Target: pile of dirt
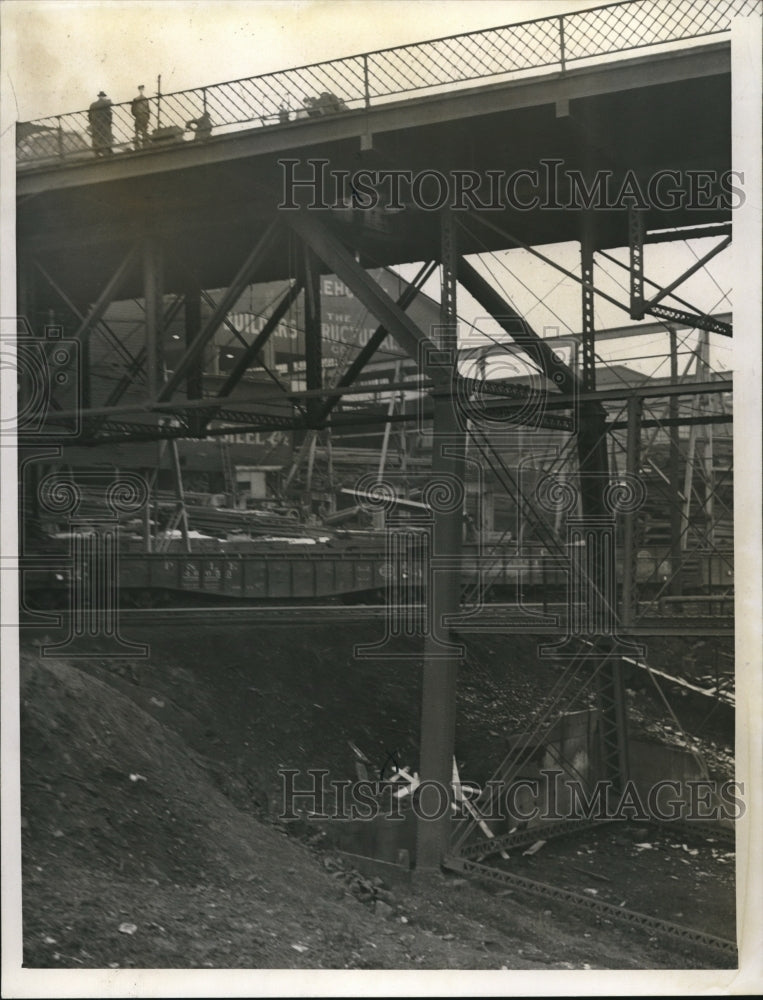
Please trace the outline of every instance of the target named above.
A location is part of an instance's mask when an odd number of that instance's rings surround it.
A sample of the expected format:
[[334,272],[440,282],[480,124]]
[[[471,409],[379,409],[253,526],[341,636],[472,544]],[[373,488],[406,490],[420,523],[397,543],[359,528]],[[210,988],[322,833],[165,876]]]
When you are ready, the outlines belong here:
[[223,857],[228,873],[243,873],[251,862],[251,851],[234,824],[236,816],[225,796],[212,784],[203,763],[170,728],[160,723],[111,686],[66,663],[46,659],[24,662],[22,693],[23,814],[28,830],[46,829],[60,844],[59,855],[80,863],[97,864],[107,871],[117,869],[126,877],[145,874],[197,879],[216,875]]
[[[357,660],[353,646],[367,639],[367,630],[312,626],[214,628],[207,623],[174,629],[136,628],[129,638],[150,643],[149,659],[62,661],[40,656],[30,644],[22,656],[22,805],[25,964],[33,967],[260,968],[631,968],[704,967],[709,956],[650,939],[637,929],[590,925],[592,918],[448,875],[418,879],[414,889],[366,879],[335,857],[318,830],[295,830],[279,822],[280,768],[326,768],[336,778],[353,777],[350,739],[381,765],[390,753],[407,764],[418,760],[419,673],[416,662]],[[537,659],[535,640],[491,637],[470,644],[468,665],[460,677],[457,749],[477,781],[490,774],[502,755],[506,734],[522,728],[555,677],[554,664]]]
[[[344,967],[352,955],[380,951],[378,919],[317,861],[308,847],[236,808],[217,787],[207,765],[168,726],[161,724],[112,687],[66,663],[25,657],[22,664],[22,790],[26,965],[125,966]],[[380,952],[381,966],[394,967],[401,953],[396,929],[389,932],[391,948]],[[434,942],[427,959],[448,968],[451,946]]]

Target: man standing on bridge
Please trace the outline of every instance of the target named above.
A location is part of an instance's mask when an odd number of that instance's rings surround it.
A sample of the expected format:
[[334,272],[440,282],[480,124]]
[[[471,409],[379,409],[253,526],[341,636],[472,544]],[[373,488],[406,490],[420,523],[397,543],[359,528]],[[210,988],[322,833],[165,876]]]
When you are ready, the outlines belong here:
[[144,94],[144,85],[138,85],[139,94],[131,101],[131,112],[135,122],[135,136],[134,147],[136,150],[147,145],[149,141],[148,134],[148,130],[150,119],[150,106],[149,101]]
[[112,102],[102,90],[98,95],[98,99],[90,105],[88,113],[92,143],[96,157],[110,156],[113,152],[112,145],[113,141],[112,128]]

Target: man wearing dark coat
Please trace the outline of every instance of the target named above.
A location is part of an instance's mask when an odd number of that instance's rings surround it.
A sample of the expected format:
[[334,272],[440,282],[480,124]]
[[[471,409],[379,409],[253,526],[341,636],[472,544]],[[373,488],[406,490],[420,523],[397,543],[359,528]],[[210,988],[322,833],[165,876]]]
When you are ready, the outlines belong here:
[[134,147],[136,150],[149,144],[148,130],[150,119],[150,106],[148,98],[144,94],[144,85],[139,85],[138,89],[139,93],[131,102],[131,111],[135,124],[135,136]]
[[90,105],[88,115],[93,149],[97,157],[109,156],[113,153],[112,146],[113,142],[112,127],[112,103],[102,90],[98,95],[98,99]]

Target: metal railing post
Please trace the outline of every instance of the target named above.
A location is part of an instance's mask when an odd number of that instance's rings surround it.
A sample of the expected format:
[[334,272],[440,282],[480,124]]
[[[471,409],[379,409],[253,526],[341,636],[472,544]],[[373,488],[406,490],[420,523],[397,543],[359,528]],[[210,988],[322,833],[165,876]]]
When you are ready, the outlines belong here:
[[364,53],[363,58],[364,88],[365,107],[370,108],[369,74],[368,69],[368,55]]
[[559,15],[559,28],[560,50],[560,57],[561,71],[564,72],[566,68],[565,40],[564,29],[564,17]]
[[63,142],[63,134],[61,122],[61,116],[56,116],[57,124],[57,134],[58,154],[59,158],[64,159]]

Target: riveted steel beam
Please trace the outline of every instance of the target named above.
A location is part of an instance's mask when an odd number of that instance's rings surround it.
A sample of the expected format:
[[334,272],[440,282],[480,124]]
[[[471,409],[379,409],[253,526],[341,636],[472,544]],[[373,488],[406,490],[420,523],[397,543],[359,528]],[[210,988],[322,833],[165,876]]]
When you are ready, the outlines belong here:
[[[337,389],[352,385],[357,377],[379,348],[389,333],[385,326],[380,324],[337,383]],[[404,310],[411,304],[436,267],[434,261],[423,265],[418,273],[397,300],[397,305]],[[324,420],[336,406],[340,397],[336,395],[326,403],[320,417]]]
[[355,260],[351,253],[331,231],[313,215],[301,211],[290,214],[288,221],[293,230],[350,289],[357,298],[386,328],[391,336],[412,359],[416,360],[438,386],[447,387],[451,382],[450,366],[438,363],[439,352],[435,344]]
[[561,392],[572,394],[580,387],[580,380],[576,373],[557,356],[552,347],[537,334],[529,325],[510,305],[462,256],[458,261],[458,281],[503,328],[517,345],[524,349],[550,381],[555,383]]

